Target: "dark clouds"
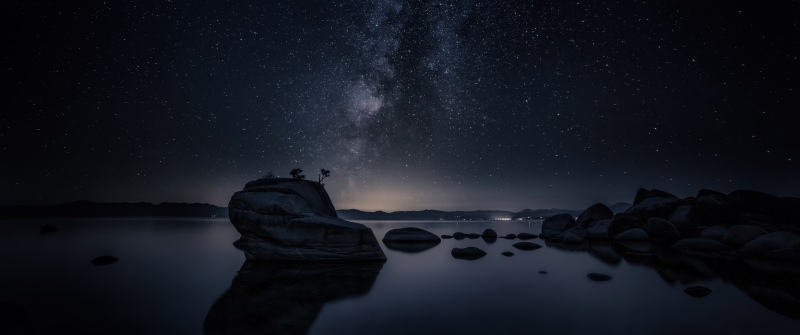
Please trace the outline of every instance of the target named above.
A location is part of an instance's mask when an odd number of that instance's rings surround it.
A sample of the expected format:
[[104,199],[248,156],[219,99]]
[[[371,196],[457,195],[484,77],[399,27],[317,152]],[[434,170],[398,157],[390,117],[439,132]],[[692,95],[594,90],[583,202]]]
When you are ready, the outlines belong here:
[[10,85],[8,108],[1,117],[3,203],[47,203],[86,199],[100,201],[195,201],[221,204],[245,182],[271,171],[283,176],[299,165],[311,176],[322,166],[333,171],[327,186],[339,208],[388,209],[521,209],[527,207],[582,207],[592,202],[628,200],[639,186],[661,188],[685,197],[704,187],[727,191],[739,188],[754,188],[785,195],[797,195],[798,34],[795,2],[783,1],[762,4],[712,1],[699,3],[587,1],[396,1],[313,1],[210,3],[151,1],[79,4],[50,2],[4,4],[4,13],[17,29],[2,38],[9,51],[3,71]]

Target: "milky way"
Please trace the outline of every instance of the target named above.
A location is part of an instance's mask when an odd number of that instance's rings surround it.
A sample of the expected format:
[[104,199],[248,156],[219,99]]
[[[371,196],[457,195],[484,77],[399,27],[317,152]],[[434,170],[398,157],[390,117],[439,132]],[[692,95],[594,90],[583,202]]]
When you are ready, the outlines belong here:
[[225,205],[231,193],[268,172],[283,176],[300,166],[312,180],[321,167],[332,171],[325,185],[338,208],[383,209],[509,209],[555,207],[582,208],[594,202],[630,201],[638,187],[659,188],[686,197],[705,187],[727,192],[741,187],[798,196],[798,50],[796,4],[790,0],[756,4],[714,1],[698,3],[595,1],[375,1],[240,1],[233,4],[169,1],[129,1],[90,4],[10,2],[3,11],[6,21],[16,23],[14,32],[3,36],[9,104],[0,115],[2,203],[54,203],[84,199],[97,201],[204,202]]

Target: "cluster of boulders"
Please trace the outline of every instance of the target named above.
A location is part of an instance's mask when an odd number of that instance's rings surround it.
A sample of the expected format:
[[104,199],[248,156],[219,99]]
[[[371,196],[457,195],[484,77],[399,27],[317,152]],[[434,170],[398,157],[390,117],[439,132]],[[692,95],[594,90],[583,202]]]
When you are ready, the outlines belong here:
[[492,229],[485,229],[482,234],[472,233],[455,232],[451,235],[441,235],[441,238],[446,239],[451,239],[461,240],[466,238],[469,239],[474,239],[481,238],[490,243],[500,238],[509,239],[516,239],[525,240],[534,239],[539,237],[538,235],[522,232],[523,233],[515,234],[511,233],[504,235],[500,236]]
[[[423,251],[431,248],[439,244],[441,240],[439,237],[425,230],[414,227],[393,229],[387,232],[383,239],[384,243],[389,249],[413,253]],[[474,239],[481,238],[488,243],[494,243],[498,238],[497,233],[492,229],[485,229],[482,234],[472,233],[466,234],[461,232],[457,232],[452,235],[442,235],[442,238],[454,238],[459,240],[466,238]],[[473,260],[478,259],[486,255],[486,252],[479,248],[475,247],[467,247],[465,248],[453,248],[450,253],[454,258],[459,259]],[[512,245],[517,249],[522,250],[535,250],[543,246],[532,242],[519,242]],[[508,234],[499,238],[514,239],[520,236],[520,239],[528,239],[537,238],[537,235],[526,233],[521,233],[517,235],[513,234]],[[508,257],[513,256],[514,252],[506,251],[501,254]]]
[[726,194],[710,190],[700,190],[696,196],[682,199],[661,190],[639,189],[631,207],[624,212],[615,214],[603,204],[594,204],[582,212],[576,220],[571,214],[556,215],[543,220],[541,238],[566,244],[581,244],[591,240],[611,240],[623,243],[627,242],[656,241],[667,243],[676,248],[692,251],[737,252],[742,254],[782,260],[800,260],[800,204],[800,198],[785,197],[781,198],[762,192],[747,190],[739,190]]

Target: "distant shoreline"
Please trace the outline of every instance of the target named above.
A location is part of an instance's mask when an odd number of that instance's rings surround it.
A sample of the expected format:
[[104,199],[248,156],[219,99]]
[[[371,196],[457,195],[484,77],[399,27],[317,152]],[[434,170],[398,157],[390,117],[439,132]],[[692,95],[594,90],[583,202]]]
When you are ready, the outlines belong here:
[[[0,206],[0,219],[70,218],[133,217],[209,217],[228,218],[228,208],[202,203],[167,203],[155,204],[142,202],[130,203],[126,202],[118,203],[100,203],[85,201],[78,201],[57,205],[8,205]],[[533,220],[546,218],[555,214],[568,213],[578,215],[581,210],[557,209],[542,209],[532,210],[528,209],[517,212],[492,210],[454,211],[425,210],[409,211],[386,212],[380,211],[370,212],[353,209],[337,210],[338,217],[347,220],[393,221],[468,221],[491,220]]]

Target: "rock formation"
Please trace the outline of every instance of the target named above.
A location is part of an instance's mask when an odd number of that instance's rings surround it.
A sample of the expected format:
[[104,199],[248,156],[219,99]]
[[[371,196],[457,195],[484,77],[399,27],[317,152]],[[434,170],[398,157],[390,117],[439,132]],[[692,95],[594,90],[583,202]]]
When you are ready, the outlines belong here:
[[285,178],[258,179],[247,183],[243,190],[235,193],[231,198],[229,205],[229,218],[242,237],[233,244],[244,251],[247,260],[258,261],[352,261],[385,262],[386,258],[371,229],[360,224],[338,218],[334,207],[325,189],[317,182]]

